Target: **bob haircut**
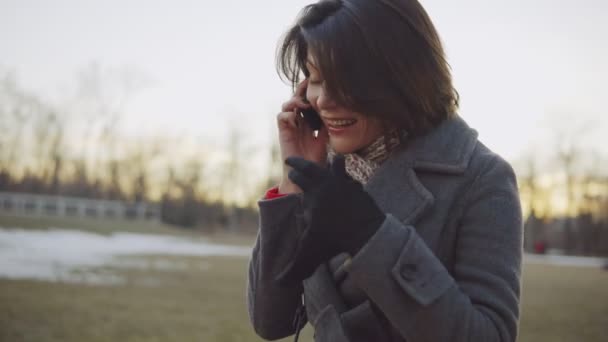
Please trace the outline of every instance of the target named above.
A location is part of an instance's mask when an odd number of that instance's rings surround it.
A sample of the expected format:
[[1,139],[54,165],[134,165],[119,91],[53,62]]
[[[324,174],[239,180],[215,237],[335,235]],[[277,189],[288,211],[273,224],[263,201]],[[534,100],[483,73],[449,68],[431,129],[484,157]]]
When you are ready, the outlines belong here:
[[277,70],[283,79],[289,81],[294,89],[300,81],[301,74],[308,78],[309,74],[306,64],[309,51],[324,81],[324,88],[332,99],[337,103],[362,114],[381,118],[387,125],[405,130],[409,136],[423,134],[454,114],[458,107],[459,96],[453,85],[450,71],[439,36],[428,15],[417,0],[322,0],[305,7],[300,13],[294,26],[286,32],[277,52]]

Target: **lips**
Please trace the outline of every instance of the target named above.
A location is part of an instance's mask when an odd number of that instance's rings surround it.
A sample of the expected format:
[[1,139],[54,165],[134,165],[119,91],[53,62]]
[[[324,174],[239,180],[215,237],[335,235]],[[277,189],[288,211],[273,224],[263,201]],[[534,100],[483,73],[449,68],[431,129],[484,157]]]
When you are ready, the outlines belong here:
[[344,134],[348,134],[348,133],[357,122],[357,119],[347,118],[332,118],[322,117],[323,121],[327,129],[330,136],[336,137]]
[[332,128],[341,129],[354,125],[357,121],[356,119],[332,119],[324,118],[323,120],[328,128]]

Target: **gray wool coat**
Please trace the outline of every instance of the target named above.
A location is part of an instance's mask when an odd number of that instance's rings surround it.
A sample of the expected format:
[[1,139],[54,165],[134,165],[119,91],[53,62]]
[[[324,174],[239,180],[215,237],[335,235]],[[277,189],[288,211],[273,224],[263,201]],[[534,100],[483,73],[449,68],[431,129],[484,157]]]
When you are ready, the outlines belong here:
[[316,342],[400,341],[416,342],[429,341],[449,341],[504,342],[516,340],[518,329],[522,248],[522,218],[515,175],[509,164],[478,141],[477,134],[458,115],[443,123],[425,136],[413,139],[391,155],[372,176],[364,188],[387,215],[378,231],[355,256],[340,254],[318,267],[314,274],[300,285],[288,288],[281,287],[273,280],[292,256],[298,235],[303,230],[301,194],[292,194],[279,198],[259,201],[260,227],[249,265],[247,293],[250,319],[257,334],[268,341],[294,334],[293,314],[304,297],[308,322],[314,326]]

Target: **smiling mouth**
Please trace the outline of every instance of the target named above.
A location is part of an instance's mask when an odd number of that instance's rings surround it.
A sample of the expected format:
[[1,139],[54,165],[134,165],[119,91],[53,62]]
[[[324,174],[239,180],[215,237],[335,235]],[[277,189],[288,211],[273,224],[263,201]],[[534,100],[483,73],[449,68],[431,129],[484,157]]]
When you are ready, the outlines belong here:
[[345,128],[353,125],[358,121],[355,119],[324,119],[325,123],[328,127],[336,128],[340,129],[341,128]]

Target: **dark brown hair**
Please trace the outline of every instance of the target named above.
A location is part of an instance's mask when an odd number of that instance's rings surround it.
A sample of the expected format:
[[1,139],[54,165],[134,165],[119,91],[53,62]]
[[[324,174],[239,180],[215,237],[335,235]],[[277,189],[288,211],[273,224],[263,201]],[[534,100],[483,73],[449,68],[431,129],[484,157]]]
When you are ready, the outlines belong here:
[[458,106],[458,94],[453,87],[449,65],[446,60],[440,39],[427,13],[417,0],[322,0],[304,8],[299,15],[295,24],[285,35],[277,53],[277,71],[295,87],[300,81],[300,75],[309,76],[306,64],[308,51],[313,56],[317,67],[325,82],[326,90],[333,100],[350,109],[364,114],[376,116],[407,131],[409,135],[419,135],[429,130],[454,113]]

